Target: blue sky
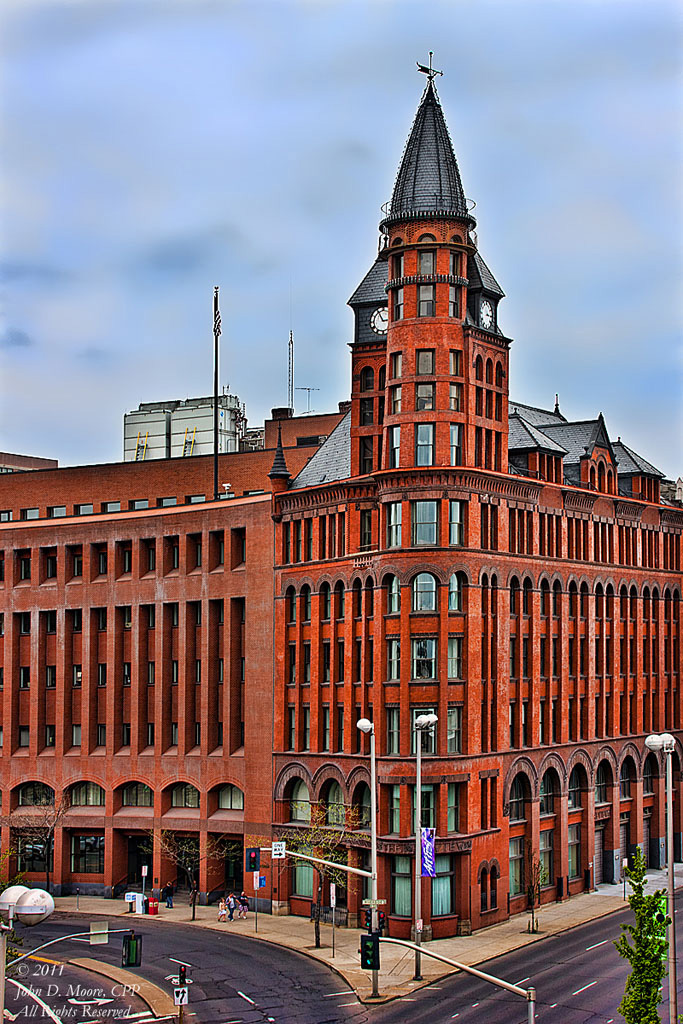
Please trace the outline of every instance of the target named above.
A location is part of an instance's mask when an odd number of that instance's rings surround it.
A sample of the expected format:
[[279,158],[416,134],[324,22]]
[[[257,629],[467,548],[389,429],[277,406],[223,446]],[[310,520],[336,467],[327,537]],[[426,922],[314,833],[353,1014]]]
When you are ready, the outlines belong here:
[[683,473],[681,400],[682,72],[683,10],[678,2],[535,2],[467,0],[441,2],[242,0],[6,0],[2,15],[1,137],[4,154],[0,203],[4,321],[0,333],[0,449],[59,458],[62,464],[120,459],[123,413],[142,402],[209,393],[212,386],[212,290],[220,284],[223,322],[221,378],[245,403],[253,425],[286,400],[288,331],[296,333],[296,385],[316,387],[314,408],[326,411],[348,396],[352,316],[345,302],[374,260],[381,204],[387,200],[425,80],[414,68],[432,48],[445,76],[436,81],[468,196],[475,200],[480,250],[507,294],[498,316],[511,338],[511,395],[519,401],[552,406],[556,391],[568,419],[592,418],[602,410],[609,430],[673,478]]

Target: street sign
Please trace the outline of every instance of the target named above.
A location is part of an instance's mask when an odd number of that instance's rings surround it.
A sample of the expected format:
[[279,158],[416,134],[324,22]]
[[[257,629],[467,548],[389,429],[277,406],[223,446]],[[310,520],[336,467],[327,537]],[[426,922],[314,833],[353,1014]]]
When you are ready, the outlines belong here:
[[273,841],[272,844],[271,853],[272,859],[284,859],[286,855],[286,843],[279,841]]
[[416,922],[416,931],[420,934],[423,930],[423,919],[418,919]]
[[174,987],[174,1005],[179,1006],[183,1006],[188,1004],[188,986]]
[[253,888],[258,889],[260,884],[259,879],[260,881],[260,875],[259,871],[253,871]]
[[90,922],[90,931],[89,944],[108,944],[109,928],[109,921],[103,922]]
[[375,907],[379,906],[386,905],[387,901],[386,899],[375,899],[377,900],[369,899],[364,899],[361,904],[365,906]]
[[141,868],[141,877],[143,878],[147,877],[148,873],[148,865],[142,865]]
[[266,876],[259,876],[259,883],[258,888],[265,888],[266,886]]
[[332,909],[336,907],[336,883],[330,883],[330,905]]

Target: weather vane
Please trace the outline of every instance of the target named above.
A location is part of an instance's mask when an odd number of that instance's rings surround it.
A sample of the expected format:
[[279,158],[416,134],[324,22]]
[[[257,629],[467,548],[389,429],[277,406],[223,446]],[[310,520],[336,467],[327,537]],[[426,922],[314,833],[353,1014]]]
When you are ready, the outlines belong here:
[[432,63],[433,51],[429,51],[429,65],[428,67],[416,62],[419,71],[426,74],[431,82],[435,77],[437,75],[443,75],[443,72],[432,68]]

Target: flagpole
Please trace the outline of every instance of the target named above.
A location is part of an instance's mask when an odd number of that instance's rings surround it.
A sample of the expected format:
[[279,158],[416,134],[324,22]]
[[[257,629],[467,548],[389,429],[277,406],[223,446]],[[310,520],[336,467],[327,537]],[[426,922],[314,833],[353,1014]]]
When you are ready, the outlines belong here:
[[213,471],[213,480],[214,500],[218,500],[218,459],[219,441],[218,418],[218,391],[219,369],[219,339],[221,331],[221,321],[219,309],[219,287],[215,285],[213,306],[214,318],[213,328],[214,336],[214,380],[213,403],[213,432],[214,436]]

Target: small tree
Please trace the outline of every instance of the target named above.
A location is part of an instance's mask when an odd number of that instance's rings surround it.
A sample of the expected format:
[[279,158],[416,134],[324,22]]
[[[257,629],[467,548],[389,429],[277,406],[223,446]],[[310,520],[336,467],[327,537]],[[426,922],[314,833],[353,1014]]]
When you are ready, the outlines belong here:
[[537,903],[540,907],[541,888],[548,882],[547,874],[539,857],[535,854],[532,840],[526,840],[526,890],[531,911],[531,920],[529,929],[532,933],[538,931],[538,923],[535,910]]
[[[15,838],[19,838],[25,843],[30,843],[43,848],[45,862],[45,890],[50,893],[51,883],[51,868],[50,861],[53,853],[55,833],[71,806],[68,794],[64,793],[58,803],[54,803],[54,795],[51,788],[44,786],[45,800],[25,808],[16,810],[1,819],[3,825],[10,827]],[[47,797],[51,793],[51,800]]]
[[628,901],[635,918],[635,923],[621,926],[623,934],[614,943],[620,955],[629,961],[632,970],[626,981],[625,994],[618,1009],[628,1024],[661,1024],[657,1009],[662,997],[661,987],[665,969],[665,957],[668,947],[664,930],[670,922],[669,916],[663,922],[657,921],[656,916],[660,908],[664,890],[659,890],[649,895],[644,893],[645,865],[641,850],[637,849],[632,869],[624,869],[631,889]]
[[[310,823],[305,827],[291,828],[281,831],[278,838],[286,842],[288,852],[297,852],[342,864],[346,863],[348,854],[347,847],[350,839],[358,840],[356,831],[360,824],[360,816],[355,809],[343,806],[310,803]],[[314,870],[317,878],[314,907],[315,948],[320,948],[320,923],[323,889],[326,880],[350,889],[350,878],[349,873],[324,865],[307,861]]]
[[201,863],[213,859],[223,859],[229,854],[241,849],[241,845],[225,836],[207,836],[205,853],[201,856],[198,836],[173,830],[163,830],[157,833],[150,829],[148,833],[149,845],[147,852],[152,853],[156,841],[163,856],[172,863],[185,880],[191,892],[195,888]]

